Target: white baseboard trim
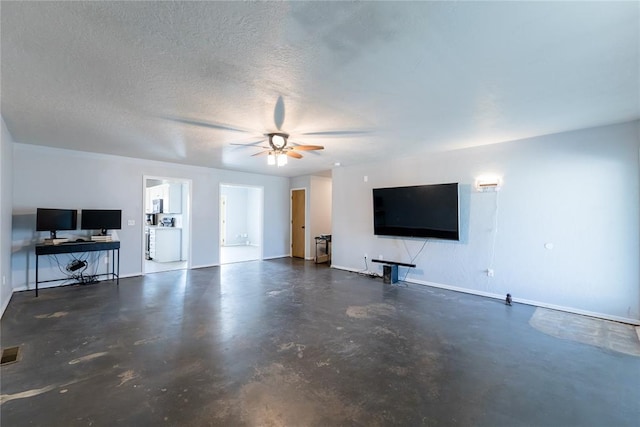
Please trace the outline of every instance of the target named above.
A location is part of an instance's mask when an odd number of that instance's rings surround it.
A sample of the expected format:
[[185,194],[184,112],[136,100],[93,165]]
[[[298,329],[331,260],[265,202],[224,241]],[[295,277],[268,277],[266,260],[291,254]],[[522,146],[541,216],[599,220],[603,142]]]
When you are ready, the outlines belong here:
[[350,268],[342,266],[334,265],[336,264],[331,264],[331,266],[329,267],[333,268],[346,271],[357,273],[361,273],[366,272],[363,270]]
[[[502,300],[506,299],[506,295],[502,295],[483,291],[465,288],[442,284],[434,282],[416,280],[412,279],[408,279],[406,282],[432,287],[450,290],[458,292],[465,293],[486,297]],[[513,302],[522,302],[522,300],[513,299]],[[534,304],[528,304],[531,305],[536,305]]]
[[[513,302],[565,312],[607,320],[634,325],[640,325],[640,320],[618,316],[597,312],[590,311],[577,308],[562,306],[538,301],[514,297]],[[447,285],[431,282],[420,281],[411,279],[406,282],[446,289],[476,295],[503,300],[507,296],[498,294]]]
[[517,299],[516,302],[555,310],[597,318],[633,325],[640,325],[640,320],[612,315],[596,312],[551,304],[531,300],[521,299]]
[[197,269],[214,267],[218,267],[221,265],[219,264],[203,264],[201,265],[193,265],[192,264],[191,269]]
[[[640,325],[640,319],[636,319],[618,316],[613,315],[557,305],[533,300],[518,298],[514,297],[513,302],[560,311],[618,322],[633,325]],[[426,286],[459,292],[501,300],[505,299],[506,295],[498,294],[437,283],[412,279],[407,279],[405,282]],[[364,272],[361,270],[354,269],[341,266],[332,265],[331,267],[342,270],[359,273]]]
[[[75,283],[41,283],[38,287],[39,290],[54,288],[59,287],[63,287],[75,285]],[[30,283],[27,285],[23,285],[13,288],[13,292],[32,291],[35,293],[35,283]],[[143,273],[139,272],[140,273],[131,273],[124,275],[120,275],[120,279],[135,277],[143,276]],[[105,278],[97,282],[111,282],[111,278]]]
[[261,258],[264,260],[270,260],[274,259],[287,258],[291,256],[287,254],[285,255],[272,256],[266,257]]
[[[143,276],[145,274],[141,272],[136,272],[138,273],[132,273],[124,275],[120,275],[120,278],[127,278]],[[109,280],[108,278],[107,280]]]

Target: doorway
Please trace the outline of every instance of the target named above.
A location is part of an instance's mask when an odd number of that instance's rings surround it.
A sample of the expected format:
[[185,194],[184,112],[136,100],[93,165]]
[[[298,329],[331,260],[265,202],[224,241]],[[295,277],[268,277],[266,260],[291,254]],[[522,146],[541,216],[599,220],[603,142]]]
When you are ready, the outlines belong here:
[[143,176],[144,213],[143,220],[143,274],[190,268],[190,256],[191,218],[190,211],[191,189],[191,181],[176,178]]
[[305,227],[306,199],[306,193],[305,189],[293,189],[291,193],[291,256],[304,259],[305,255],[306,231]]
[[220,221],[219,242],[220,264],[261,260],[263,256],[263,188],[259,187],[228,184],[220,184]]

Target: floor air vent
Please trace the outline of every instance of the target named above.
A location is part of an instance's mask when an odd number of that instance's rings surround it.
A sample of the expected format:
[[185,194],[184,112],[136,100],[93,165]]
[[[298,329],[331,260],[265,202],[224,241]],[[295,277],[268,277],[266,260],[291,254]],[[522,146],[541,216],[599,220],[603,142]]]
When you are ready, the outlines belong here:
[[2,354],[0,362],[0,365],[3,365],[12,363],[17,362],[18,359],[19,347],[15,346],[17,347],[13,347],[7,348],[2,350]]

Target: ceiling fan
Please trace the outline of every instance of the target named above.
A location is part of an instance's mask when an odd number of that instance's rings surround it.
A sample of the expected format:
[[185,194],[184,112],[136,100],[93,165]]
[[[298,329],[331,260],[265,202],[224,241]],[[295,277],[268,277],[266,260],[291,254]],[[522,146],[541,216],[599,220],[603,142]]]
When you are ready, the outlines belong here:
[[[260,148],[263,150],[250,156],[252,157],[257,156],[267,155],[267,161],[268,165],[276,165],[279,167],[287,164],[287,158],[301,159],[304,156],[299,151],[311,151],[324,150],[324,146],[300,144],[290,141],[290,134],[282,131],[285,115],[285,110],[283,97],[279,95],[274,110],[274,121],[277,131],[264,134],[259,140],[246,143],[230,143],[230,145],[238,146],[248,148]],[[220,124],[212,122],[207,122],[178,117],[165,117],[163,118],[185,124],[211,128],[225,131],[229,131],[245,133],[253,133],[252,131],[225,124]],[[331,131],[320,131],[303,133],[300,135],[306,135],[316,137],[320,136],[333,137],[338,137],[342,135],[347,135],[351,136],[370,133],[368,131],[354,130],[333,130]],[[268,145],[260,145],[266,142],[268,142]]]
[[[297,151],[308,151],[323,150],[325,146],[315,145],[305,145],[288,143],[289,134],[282,132],[267,133],[269,146],[261,146],[265,150],[252,155],[253,156],[268,155],[268,165],[284,166],[287,162],[287,157],[291,157],[296,159],[300,159],[304,156]],[[245,145],[243,144],[232,144],[233,145]]]

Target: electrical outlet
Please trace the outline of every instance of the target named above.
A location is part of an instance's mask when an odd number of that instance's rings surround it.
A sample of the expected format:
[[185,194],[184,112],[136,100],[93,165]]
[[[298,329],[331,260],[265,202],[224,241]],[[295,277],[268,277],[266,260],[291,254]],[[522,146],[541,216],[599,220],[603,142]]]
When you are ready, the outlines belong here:
[[135,226],[135,220],[129,219],[128,222],[128,226]]
[[490,268],[486,270],[486,273],[488,277],[494,277],[494,270]]

